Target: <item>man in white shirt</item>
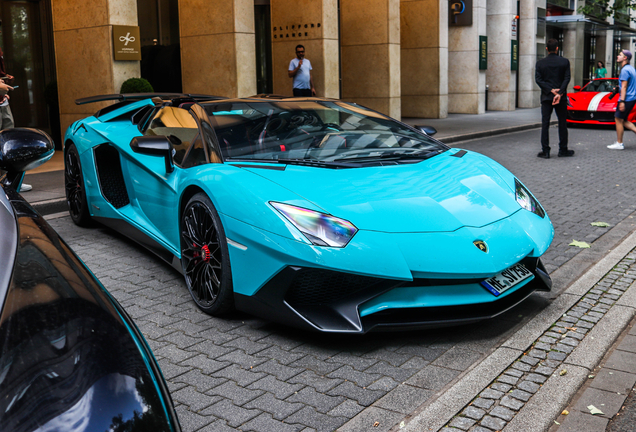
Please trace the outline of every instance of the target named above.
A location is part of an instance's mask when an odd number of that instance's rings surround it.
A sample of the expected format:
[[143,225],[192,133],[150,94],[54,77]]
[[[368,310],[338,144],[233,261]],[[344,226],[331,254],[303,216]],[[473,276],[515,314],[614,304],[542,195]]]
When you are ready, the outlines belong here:
[[296,45],[296,58],[292,59],[289,66],[288,74],[290,78],[293,78],[293,95],[296,97],[308,97],[316,95],[311,71],[312,69],[310,61],[304,58],[305,54],[305,49],[303,45]]

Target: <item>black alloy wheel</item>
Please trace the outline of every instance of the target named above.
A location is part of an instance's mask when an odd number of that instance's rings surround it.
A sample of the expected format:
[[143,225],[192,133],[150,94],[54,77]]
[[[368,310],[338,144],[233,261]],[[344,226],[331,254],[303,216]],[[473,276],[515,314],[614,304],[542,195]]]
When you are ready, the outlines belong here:
[[210,199],[203,193],[198,193],[189,200],[181,216],[180,226],[181,232],[181,260],[186,283],[192,297],[199,308],[210,315],[221,315],[233,310],[233,291],[228,248],[224,230],[219,217]]
[[70,215],[74,223],[79,226],[91,226],[92,220],[88,207],[83,176],[78,152],[74,144],[68,144],[65,156],[65,187],[66,197]]

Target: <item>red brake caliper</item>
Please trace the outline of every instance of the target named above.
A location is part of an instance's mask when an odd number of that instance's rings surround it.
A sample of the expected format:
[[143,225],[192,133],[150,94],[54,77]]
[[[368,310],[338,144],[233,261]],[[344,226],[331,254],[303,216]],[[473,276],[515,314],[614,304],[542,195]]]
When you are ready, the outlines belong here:
[[207,245],[204,245],[201,249],[201,256],[204,262],[209,262],[210,258],[210,253],[209,249]]

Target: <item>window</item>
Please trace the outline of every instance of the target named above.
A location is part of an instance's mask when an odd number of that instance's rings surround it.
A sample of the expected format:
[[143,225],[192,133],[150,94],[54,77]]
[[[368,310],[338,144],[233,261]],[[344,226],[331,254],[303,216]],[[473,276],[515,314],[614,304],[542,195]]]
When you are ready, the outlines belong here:
[[198,139],[198,128],[197,123],[192,115],[187,110],[173,107],[165,107],[160,109],[150,123],[144,134],[147,136],[166,136],[173,147],[173,160],[176,165],[181,166],[187,151],[192,143]]

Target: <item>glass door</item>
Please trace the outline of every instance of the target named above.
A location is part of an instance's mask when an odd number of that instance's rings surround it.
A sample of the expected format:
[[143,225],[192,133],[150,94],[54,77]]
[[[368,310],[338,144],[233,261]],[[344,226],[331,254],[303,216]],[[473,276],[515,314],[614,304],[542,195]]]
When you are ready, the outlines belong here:
[[54,87],[55,68],[52,41],[52,31],[50,23],[50,1],[2,1],[0,15],[2,19],[1,31],[3,35],[1,39],[5,62],[6,72],[15,77],[13,85],[19,87],[11,93],[10,104],[16,127],[32,127],[42,129],[51,134],[51,124],[57,124],[58,136],[54,136],[56,131],[52,133],[54,140],[59,141],[59,116],[57,108],[57,92],[53,90],[55,100],[51,102],[55,113],[49,118],[50,111],[45,98],[45,91],[46,85],[52,82]]

